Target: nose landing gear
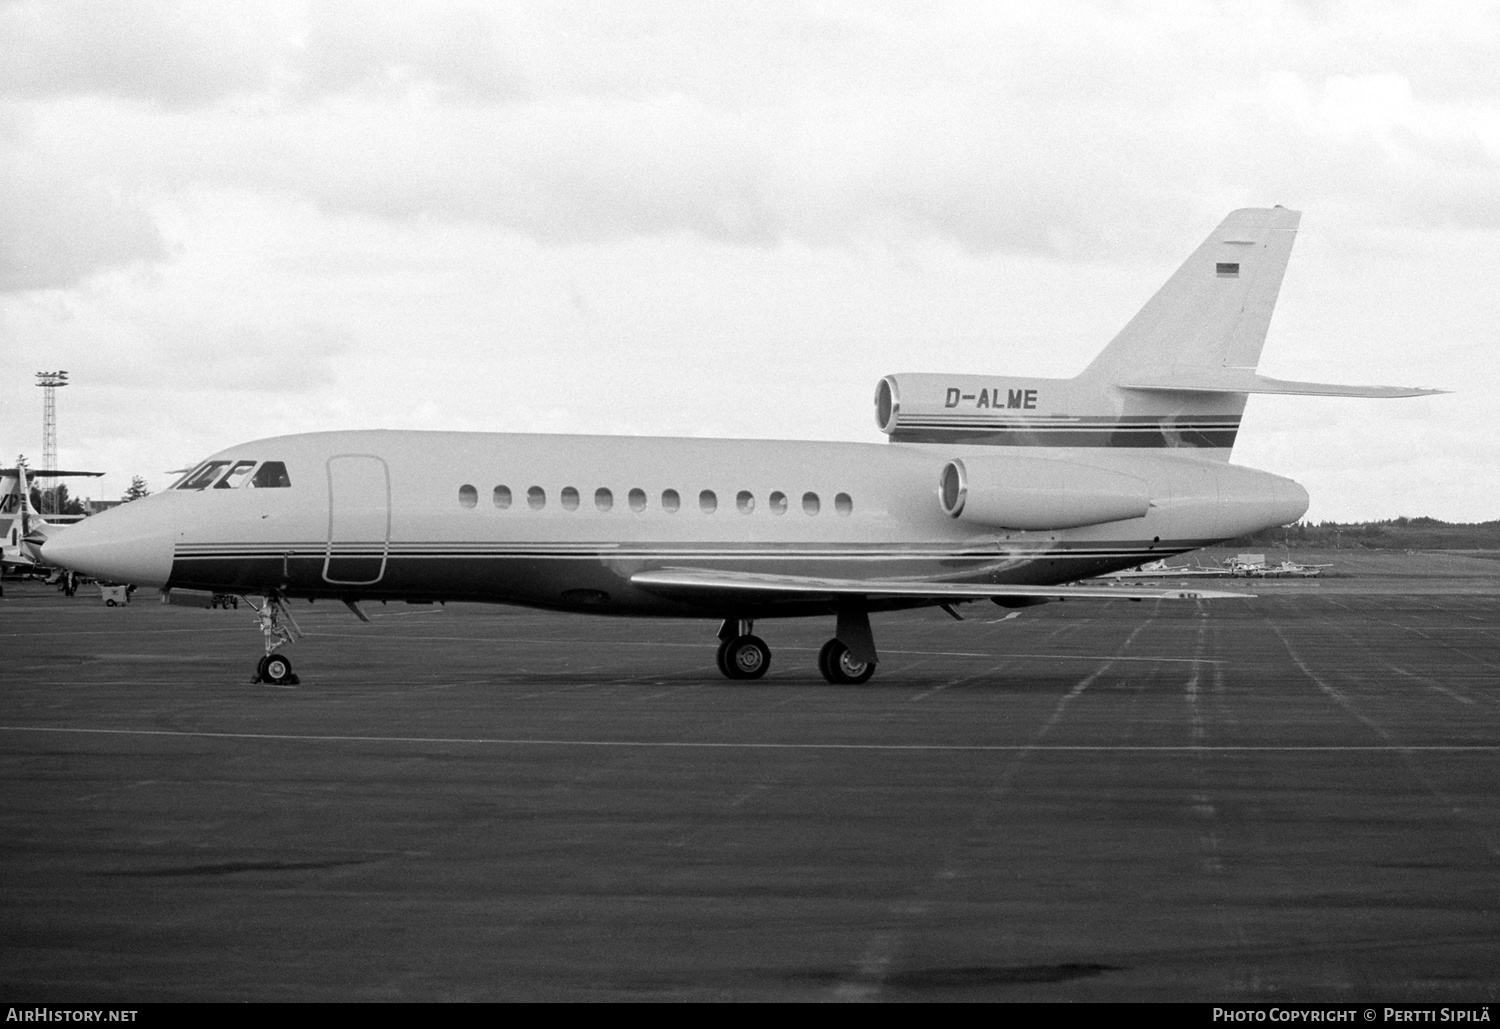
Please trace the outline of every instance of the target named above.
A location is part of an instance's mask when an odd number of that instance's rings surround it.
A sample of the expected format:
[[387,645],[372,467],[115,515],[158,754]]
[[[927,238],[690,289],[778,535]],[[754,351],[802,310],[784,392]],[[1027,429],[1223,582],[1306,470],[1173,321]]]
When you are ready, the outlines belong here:
[[258,623],[265,638],[265,656],[259,661],[252,683],[264,682],[275,685],[296,685],[300,680],[292,671],[292,665],[288,657],[273,653],[280,647],[304,635],[287,609],[281,595],[273,592],[268,594],[258,608],[247,596],[246,601],[257,613]]

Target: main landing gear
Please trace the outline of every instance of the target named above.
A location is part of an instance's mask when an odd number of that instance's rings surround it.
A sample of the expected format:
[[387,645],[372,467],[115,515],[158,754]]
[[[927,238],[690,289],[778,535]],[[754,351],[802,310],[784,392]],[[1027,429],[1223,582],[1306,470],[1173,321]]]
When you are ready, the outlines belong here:
[[[848,608],[839,610],[836,636],[823,645],[817,659],[818,670],[828,682],[839,685],[858,685],[867,682],[874,674],[878,659],[867,613],[861,609]],[[748,619],[725,619],[719,631],[720,644],[716,656],[717,667],[726,678],[737,680],[759,679],[770,668],[771,652],[763,640],[752,634],[753,622]]]
[[770,649],[763,640],[751,634],[753,622],[747,619],[726,619],[719,632],[720,643],[716,657],[716,663],[721,673],[727,678],[739,680],[757,679],[763,676],[769,668],[771,657]]
[[818,658],[818,670],[829,683],[844,685],[858,685],[866,682],[873,676],[876,666],[874,661],[859,661],[844,643],[836,638],[827,641],[821,649]]
[[292,671],[292,664],[288,658],[274,653],[277,649],[301,636],[302,632],[286,607],[282,596],[275,592],[268,594],[259,608],[248,596],[245,601],[257,612],[258,622],[265,638],[265,655],[258,663],[252,683],[264,682],[275,685],[296,685],[300,680]]

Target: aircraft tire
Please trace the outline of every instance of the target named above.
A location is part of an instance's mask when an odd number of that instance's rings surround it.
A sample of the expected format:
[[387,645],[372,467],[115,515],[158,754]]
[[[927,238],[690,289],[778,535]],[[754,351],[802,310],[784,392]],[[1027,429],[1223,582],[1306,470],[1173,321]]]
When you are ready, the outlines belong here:
[[293,680],[291,661],[283,656],[273,654],[262,659],[259,671],[261,679],[266,682],[277,685],[286,684]]
[[731,641],[729,638],[720,642],[716,652],[716,666],[722,675],[726,678],[733,678],[735,677],[731,672],[726,656],[727,650]]
[[835,638],[826,642],[820,651],[818,659],[818,670],[828,682],[839,685],[858,685],[867,682],[874,674],[876,664],[855,661],[844,644]]
[[725,670],[730,678],[738,680],[749,680],[761,678],[769,668],[771,657],[770,649],[758,636],[746,635],[733,638],[721,648]]

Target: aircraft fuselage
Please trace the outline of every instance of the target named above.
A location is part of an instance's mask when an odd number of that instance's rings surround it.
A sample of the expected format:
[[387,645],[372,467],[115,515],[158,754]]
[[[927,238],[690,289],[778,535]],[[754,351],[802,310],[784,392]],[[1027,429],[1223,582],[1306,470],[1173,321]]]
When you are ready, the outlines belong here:
[[[937,498],[941,470],[951,458],[991,459],[1008,447],[465,433],[370,430],[283,436],[228,448],[209,461],[285,465],[286,486],[174,488],[91,519],[69,532],[70,559],[103,577],[160,587],[352,600],[483,601],[610,614],[743,618],[826,612],[827,604],[797,599],[697,602],[659,595],[630,582],[636,572],[680,567],[827,577],[962,583],[1059,584],[1187,551],[1300,517],[1308,501],[1300,486],[1283,478],[1182,452],[1027,447],[1027,459],[1046,458],[1135,477],[1150,489],[1151,506],[1144,516],[1055,531],[1008,530],[970,524],[946,514]],[[91,558],[84,555],[94,536],[134,543]],[[893,600],[870,607],[905,607],[910,601]]]

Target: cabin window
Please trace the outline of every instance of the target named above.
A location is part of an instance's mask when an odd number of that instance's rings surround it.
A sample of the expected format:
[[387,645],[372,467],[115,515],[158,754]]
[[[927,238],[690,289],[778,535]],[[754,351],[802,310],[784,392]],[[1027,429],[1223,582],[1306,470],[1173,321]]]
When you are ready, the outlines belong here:
[[463,508],[470,509],[476,507],[477,503],[477,490],[472,484],[465,484],[459,487],[458,496],[459,502]]
[[680,495],[675,489],[666,489],[661,495],[661,503],[663,510],[669,513],[676,513],[680,508]]
[[736,501],[737,508],[741,514],[749,514],[753,512],[755,507],[755,500],[753,494],[748,491],[741,491],[737,494]]
[[492,492],[492,502],[497,509],[504,510],[510,508],[512,501],[512,495],[508,486],[502,485],[497,485]]
[[820,501],[818,495],[813,492],[806,492],[802,498],[802,506],[804,513],[810,516],[818,514],[820,509]]
[[533,486],[528,491],[528,505],[531,509],[540,511],[545,507],[546,501],[546,497],[545,490],[538,486]]
[[267,461],[261,465],[250,481],[250,486],[254,488],[290,488],[290,483],[285,464],[278,461]]
[[245,478],[256,465],[256,461],[242,461],[237,463],[215,484],[214,489],[225,489],[236,488],[243,484]]
[[647,505],[647,500],[645,492],[638,488],[634,488],[629,491],[628,498],[629,507],[634,512],[643,512]]
[[601,512],[607,512],[612,509],[613,501],[612,491],[606,488],[600,488],[595,491],[594,497],[596,508]]
[[788,501],[786,495],[779,491],[774,491],[769,496],[768,501],[769,509],[773,515],[782,515],[787,511],[788,505]]
[[846,493],[838,493],[835,499],[835,509],[837,514],[841,516],[847,516],[851,514],[853,507],[852,498]]
[[579,491],[575,488],[570,486],[562,489],[560,496],[560,500],[563,508],[568,511],[576,511],[579,505]]
[[710,490],[704,490],[700,492],[699,501],[700,510],[706,514],[713,514],[717,508],[717,499],[715,493]]
[[201,490],[208,487],[230,463],[229,461],[212,461],[204,464],[184,479],[176,488],[181,489]]

